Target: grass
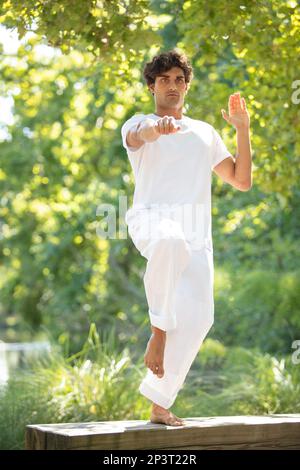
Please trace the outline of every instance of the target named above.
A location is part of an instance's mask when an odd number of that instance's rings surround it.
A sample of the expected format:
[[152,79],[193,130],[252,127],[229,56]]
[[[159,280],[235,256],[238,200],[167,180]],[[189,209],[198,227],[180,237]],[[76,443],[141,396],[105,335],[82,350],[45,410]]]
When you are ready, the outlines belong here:
[[[81,351],[70,356],[55,347],[48,357],[30,364],[28,368],[15,374],[0,391],[0,449],[23,449],[25,428],[27,424],[42,423],[79,422],[111,420],[149,419],[150,402],[138,392],[138,385],[146,372],[142,359],[139,364],[133,364],[128,350],[117,351],[113,334],[105,340],[101,339],[92,323],[88,337]],[[203,344],[172,409],[177,414],[184,417],[247,414],[290,413],[300,412],[300,365],[293,365],[289,358],[278,359],[268,354],[247,350],[243,348],[225,347],[219,342],[208,338]]]
[[220,342],[208,338],[203,344],[186,379],[185,383],[177,398],[176,411],[190,416],[243,415],[259,415],[279,413],[300,413],[300,364],[293,364],[291,356],[278,358],[266,353],[262,353],[256,349],[247,349],[240,347],[224,347]]

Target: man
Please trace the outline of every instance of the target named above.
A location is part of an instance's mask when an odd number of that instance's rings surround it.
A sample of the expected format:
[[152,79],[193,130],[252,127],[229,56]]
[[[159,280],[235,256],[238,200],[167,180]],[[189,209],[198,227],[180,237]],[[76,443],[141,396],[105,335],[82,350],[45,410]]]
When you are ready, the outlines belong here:
[[[251,165],[251,147],[249,134],[250,120],[245,101],[238,92],[229,96],[229,112],[221,110],[223,118],[235,127],[237,134],[237,153],[235,158],[230,154],[217,131],[209,124],[182,114],[184,100],[194,72],[185,55],[175,49],[157,56],[144,67],[144,77],[155,101],[155,112],[150,114],[137,114],[126,121],[121,128],[123,144],[127,152],[135,176],[135,189],[132,207],[127,211],[125,219],[133,242],[142,255],[148,260],[144,280],[145,290],[148,303],[152,334],[147,345],[144,361],[148,369],[147,373],[138,390],[152,402],[151,421],[176,426],[184,424],[184,420],[174,415],[169,409],[183,384],[188,371],[203,341],[214,321],[213,280],[213,250],[211,230],[211,171],[240,191],[248,191],[252,186]],[[200,209],[196,231],[190,232],[182,215],[174,215],[174,209],[187,208],[192,209],[192,216]]]

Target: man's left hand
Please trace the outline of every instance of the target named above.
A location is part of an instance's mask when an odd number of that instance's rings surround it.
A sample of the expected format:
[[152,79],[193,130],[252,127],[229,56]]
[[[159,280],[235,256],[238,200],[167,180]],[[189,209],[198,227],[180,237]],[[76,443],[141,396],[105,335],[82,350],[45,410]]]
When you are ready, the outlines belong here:
[[246,104],[245,99],[240,97],[240,93],[238,92],[230,95],[228,105],[229,114],[228,115],[224,109],[221,110],[223,118],[237,129],[249,129],[250,125],[250,117],[247,108]]

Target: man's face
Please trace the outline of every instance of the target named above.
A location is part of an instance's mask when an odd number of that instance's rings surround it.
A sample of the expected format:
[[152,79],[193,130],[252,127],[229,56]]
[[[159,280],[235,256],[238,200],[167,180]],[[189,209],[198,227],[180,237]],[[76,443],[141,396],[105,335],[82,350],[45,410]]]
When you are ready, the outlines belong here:
[[156,76],[155,83],[149,86],[151,92],[154,92],[155,99],[157,104],[163,107],[170,108],[181,108],[184,102],[184,98],[189,86],[185,81],[184,71],[179,67],[172,67],[171,69]]

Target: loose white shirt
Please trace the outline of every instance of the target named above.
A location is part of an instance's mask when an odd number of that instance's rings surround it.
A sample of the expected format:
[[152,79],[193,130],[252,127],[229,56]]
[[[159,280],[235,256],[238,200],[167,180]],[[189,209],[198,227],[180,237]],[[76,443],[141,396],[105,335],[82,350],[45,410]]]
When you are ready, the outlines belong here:
[[[223,160],[231,155],[221,137],[212,125],[200,120],[191,118],[185,115],[180,119],[176,119],[176,123],[181,127],[176,133],[160,136],[155,142],[145,143],[137,149],[128,146],[126,140],[127,133],[134,125],[149,117],[156,121],[162,117],[153,113],[149,114],[135,114],[122,125],[121,132],[123,145],[126,150],[133,171],[135,186],[132,205],[126,213],[125,220],[128,224],[137,211],[171,207],[174,215],[177,209],[184,209],[185,219],[188,211],[195,220],[198,215],[196,230],[186,223],[182,226],[188,240],[194,249],[199,249],[205,246],[213,251],[211,221],[211,180],[213,168]],[[181,210],[180,221],[183,222]],[[192,213],[188,210],[192,209]]]

